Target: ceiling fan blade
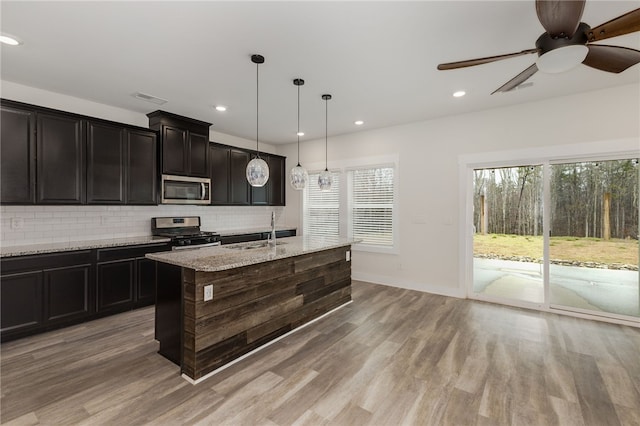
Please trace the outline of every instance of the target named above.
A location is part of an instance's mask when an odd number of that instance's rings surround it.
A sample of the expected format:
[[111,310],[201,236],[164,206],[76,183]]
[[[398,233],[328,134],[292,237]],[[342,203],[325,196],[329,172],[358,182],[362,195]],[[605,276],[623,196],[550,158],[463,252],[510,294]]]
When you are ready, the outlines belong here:
[[629,12],[591,29],[587,34],[588,40],[590,41],[597,41],[634,32],[640,31],[640,8]]
[[552,36],[564,36],[569,37],[573,36],[577,29],[582,16],[585,4],[585,0],[536,0],[536,11],[539,19],[546,32]]
[[640,63],[640,51],[633,49],[624,47],[604,45],[587,45],[589,51],[583,63],[593,68],[613,73],[619,73],[636,64]]
[[438,70],[447,70],[467,67],[472,66],[479,65],[496,61],[509,58],[528,54],[537,53],[539,49],[529,49],[514,53],[494,56],[469,60],[448,63],[440,64],[437,67]]
[[535,63],[529,67],[512,79],[499,88],[495,90],[492,94],[499,92],[506,92],[511,90],[515,88],[524,82],[528,79],[538,71],[537,65]]

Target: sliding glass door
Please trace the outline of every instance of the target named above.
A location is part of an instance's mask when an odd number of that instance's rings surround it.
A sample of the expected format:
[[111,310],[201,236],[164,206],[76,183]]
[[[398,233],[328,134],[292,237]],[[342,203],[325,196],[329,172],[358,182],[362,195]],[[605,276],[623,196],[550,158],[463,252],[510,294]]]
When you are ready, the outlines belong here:
[[549,271],[550,305],[559,308],[640,317],[640,296],[638,274],[639,256],[638,233],[638,194],[639,170],[637,158],[620,160],[577,162],[550,165],[550,220]]
[[518,305],[534,306],[625,318],[640,318],[639,252],[640,170],[637,158],[613,160],[547,163],[540,165],[494,168],[478,168],[473,171],[473,245],[472,296],[480,299]]
[[542,166],[538,165],[489,169],[478,169],[474,171],[474,274],[473,289],[475,293],[490,297],[536,303],[544,303],[542,215]]

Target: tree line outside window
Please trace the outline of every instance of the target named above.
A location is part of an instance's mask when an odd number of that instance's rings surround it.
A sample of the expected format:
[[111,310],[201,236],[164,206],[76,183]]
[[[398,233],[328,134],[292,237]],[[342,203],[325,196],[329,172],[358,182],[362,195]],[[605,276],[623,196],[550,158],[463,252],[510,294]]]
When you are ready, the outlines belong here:
[[[627,238],[638,239],[638,215],[640,168],[637,158],[620,160],[581,162],[550,165],[551,203],[550,207],[551,233],[556,236],[590,237],[607,239],[612,238]],[[543,167],[539,165],[474,170],[474,224],[477,232],[484,233],[527,235],[542,235],[542,212],[543,204],[542,177]]]

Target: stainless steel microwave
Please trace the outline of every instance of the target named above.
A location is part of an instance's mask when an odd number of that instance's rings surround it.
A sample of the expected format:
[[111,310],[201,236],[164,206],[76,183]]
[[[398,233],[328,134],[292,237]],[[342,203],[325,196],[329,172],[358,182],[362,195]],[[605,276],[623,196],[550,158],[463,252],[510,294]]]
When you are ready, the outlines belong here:
[[210,204],[211,198],[211,180],[207,178],[192,177],[171,175],[162,175],[161,194],[161,204]]

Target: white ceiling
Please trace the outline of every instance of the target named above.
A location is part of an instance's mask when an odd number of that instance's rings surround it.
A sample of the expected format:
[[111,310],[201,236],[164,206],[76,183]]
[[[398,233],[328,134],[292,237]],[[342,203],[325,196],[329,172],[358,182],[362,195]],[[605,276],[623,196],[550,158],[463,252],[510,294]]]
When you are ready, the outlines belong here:
[[[256,67],[249,59],[254,52],[267,58],[260,68],[260,142],[287,143],[296,141],[296,88],[291,81],[298,76],[307,82],[301,89],[301,130],[307,132],[303,140],[325,137],[323,92],[334,95],[329,104],[329,136],[525,102],[632,83],[640,82],[640,64],[616,75],[581,66],[564,74],[548,75],[539,72],[530,79],[535,86],[493,96],[489,94],[535,61],[535,54],[459,70],[437,71],[436,64],[532,49],[543,29],[537,19],[533,0],[517,1],[309,2],[178,1],[168,2],[19,2],[1,1],[1,31],[19,37],[24,43],[17,47],[2,46],[1,79],[144,113],[160,109],[213,123],[215,131],[255,140]],[[638,7],[638,1],[587,1],[582,20],[593,27]],[[605,43],[640,49],[640,33],[607,39]],[[160,107],[131,97],[137,91],[170,100]],[[218,104],[228,105],[228,112],[218,114],[211,106]],[[467,90],[466,98],[452,98],[452,91]],[[366,121],[360,128],[352,123],[359,119]]]

